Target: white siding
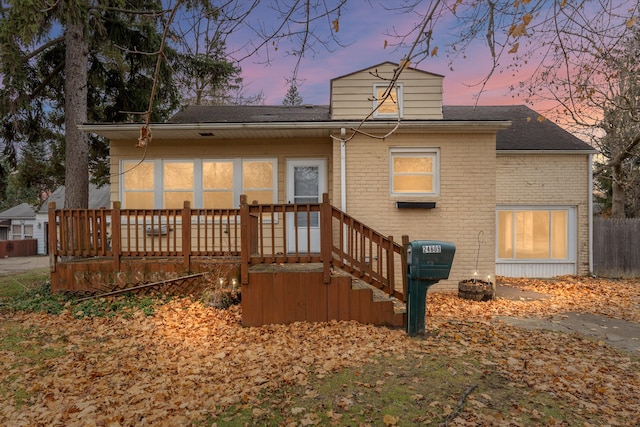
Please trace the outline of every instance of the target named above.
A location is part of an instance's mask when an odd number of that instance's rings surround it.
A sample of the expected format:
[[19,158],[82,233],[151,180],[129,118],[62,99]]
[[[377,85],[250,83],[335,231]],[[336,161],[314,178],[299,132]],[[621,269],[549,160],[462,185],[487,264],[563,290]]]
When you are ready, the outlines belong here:
[[496,262],[496,273],[498,276],[511,277],[545,278],[566,275],[573,275],[577,274],[575,262],[561,263],[550,263],[552,262],[540,263],[525,262],[519,263],[504,263]]

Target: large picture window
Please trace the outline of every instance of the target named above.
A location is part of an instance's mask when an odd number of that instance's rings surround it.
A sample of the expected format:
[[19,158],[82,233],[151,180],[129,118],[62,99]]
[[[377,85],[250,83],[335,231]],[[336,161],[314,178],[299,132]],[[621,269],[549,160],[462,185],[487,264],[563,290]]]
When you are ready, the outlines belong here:
[[566,260],[570,258],[570,250],[569,246],[571,231],[571,224],[575,215],[573,208],[534,208],[530,209],[499,209],[497,213],[497,255],[498,259],[529,260]]
[[122,176],[122,199],[124,209],[182,208],[185,201],[189,201],[194,208],[212,208],[225,209],[238,207],[240,194],[247,194],[250,202],[256,200],[260,203],[273,203],[277,202],[276,159],[220,159],[168,160],[158,159],[141,162],[125,160],[120,165],[124,172]]
[[391,150],[390,158],[391,162],[390,168],[391,172],[391,193],[394,195],[404,196],[435,195],[439,193],[439,151],[436,149],[426,149],[422,150],[410,149],[401,149],[397,148]]

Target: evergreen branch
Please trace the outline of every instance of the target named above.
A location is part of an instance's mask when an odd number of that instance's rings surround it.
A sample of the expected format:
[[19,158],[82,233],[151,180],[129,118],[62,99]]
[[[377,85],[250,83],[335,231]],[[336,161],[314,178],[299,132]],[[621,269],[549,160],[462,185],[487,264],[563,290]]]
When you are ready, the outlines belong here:
[[62,72],[65,66],[65,61],[60,61],[50,74],[48,74],[47,78],[42,81],[32,92],[29,96],[29,99],[32,100],[38,96],[49,84],[58,74]]
[[64,41],[64,35],[63,35],[49,41],[43,45],[39,47],[27,55],[26,54],[23,58],[22,56],[22,62],[25,63],[47,49],[59,43]]

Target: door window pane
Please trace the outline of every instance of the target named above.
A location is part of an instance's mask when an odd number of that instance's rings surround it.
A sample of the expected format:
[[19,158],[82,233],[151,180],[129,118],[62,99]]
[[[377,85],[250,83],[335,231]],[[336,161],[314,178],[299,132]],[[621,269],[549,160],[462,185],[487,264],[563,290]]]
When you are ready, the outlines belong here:
[[[318,166],[294,166],[294,203],[298,204],[319,203],[319,198],[320,172]],[[298,213],[297,218],[297,226],[304,227],[310,226],[317,227],[319,224],[319,216],[318,212],[310,212],[309,214],[305,213]]]

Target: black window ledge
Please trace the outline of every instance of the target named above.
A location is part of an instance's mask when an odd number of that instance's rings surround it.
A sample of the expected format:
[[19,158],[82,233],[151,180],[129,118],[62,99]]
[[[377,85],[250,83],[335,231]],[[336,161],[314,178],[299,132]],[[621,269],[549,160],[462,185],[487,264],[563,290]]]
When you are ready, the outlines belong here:
[[396,207],[400,209],[412,208],[413,209],[432,209],[436,208],[436,202],[405,202],[397,201],[396,203]]

